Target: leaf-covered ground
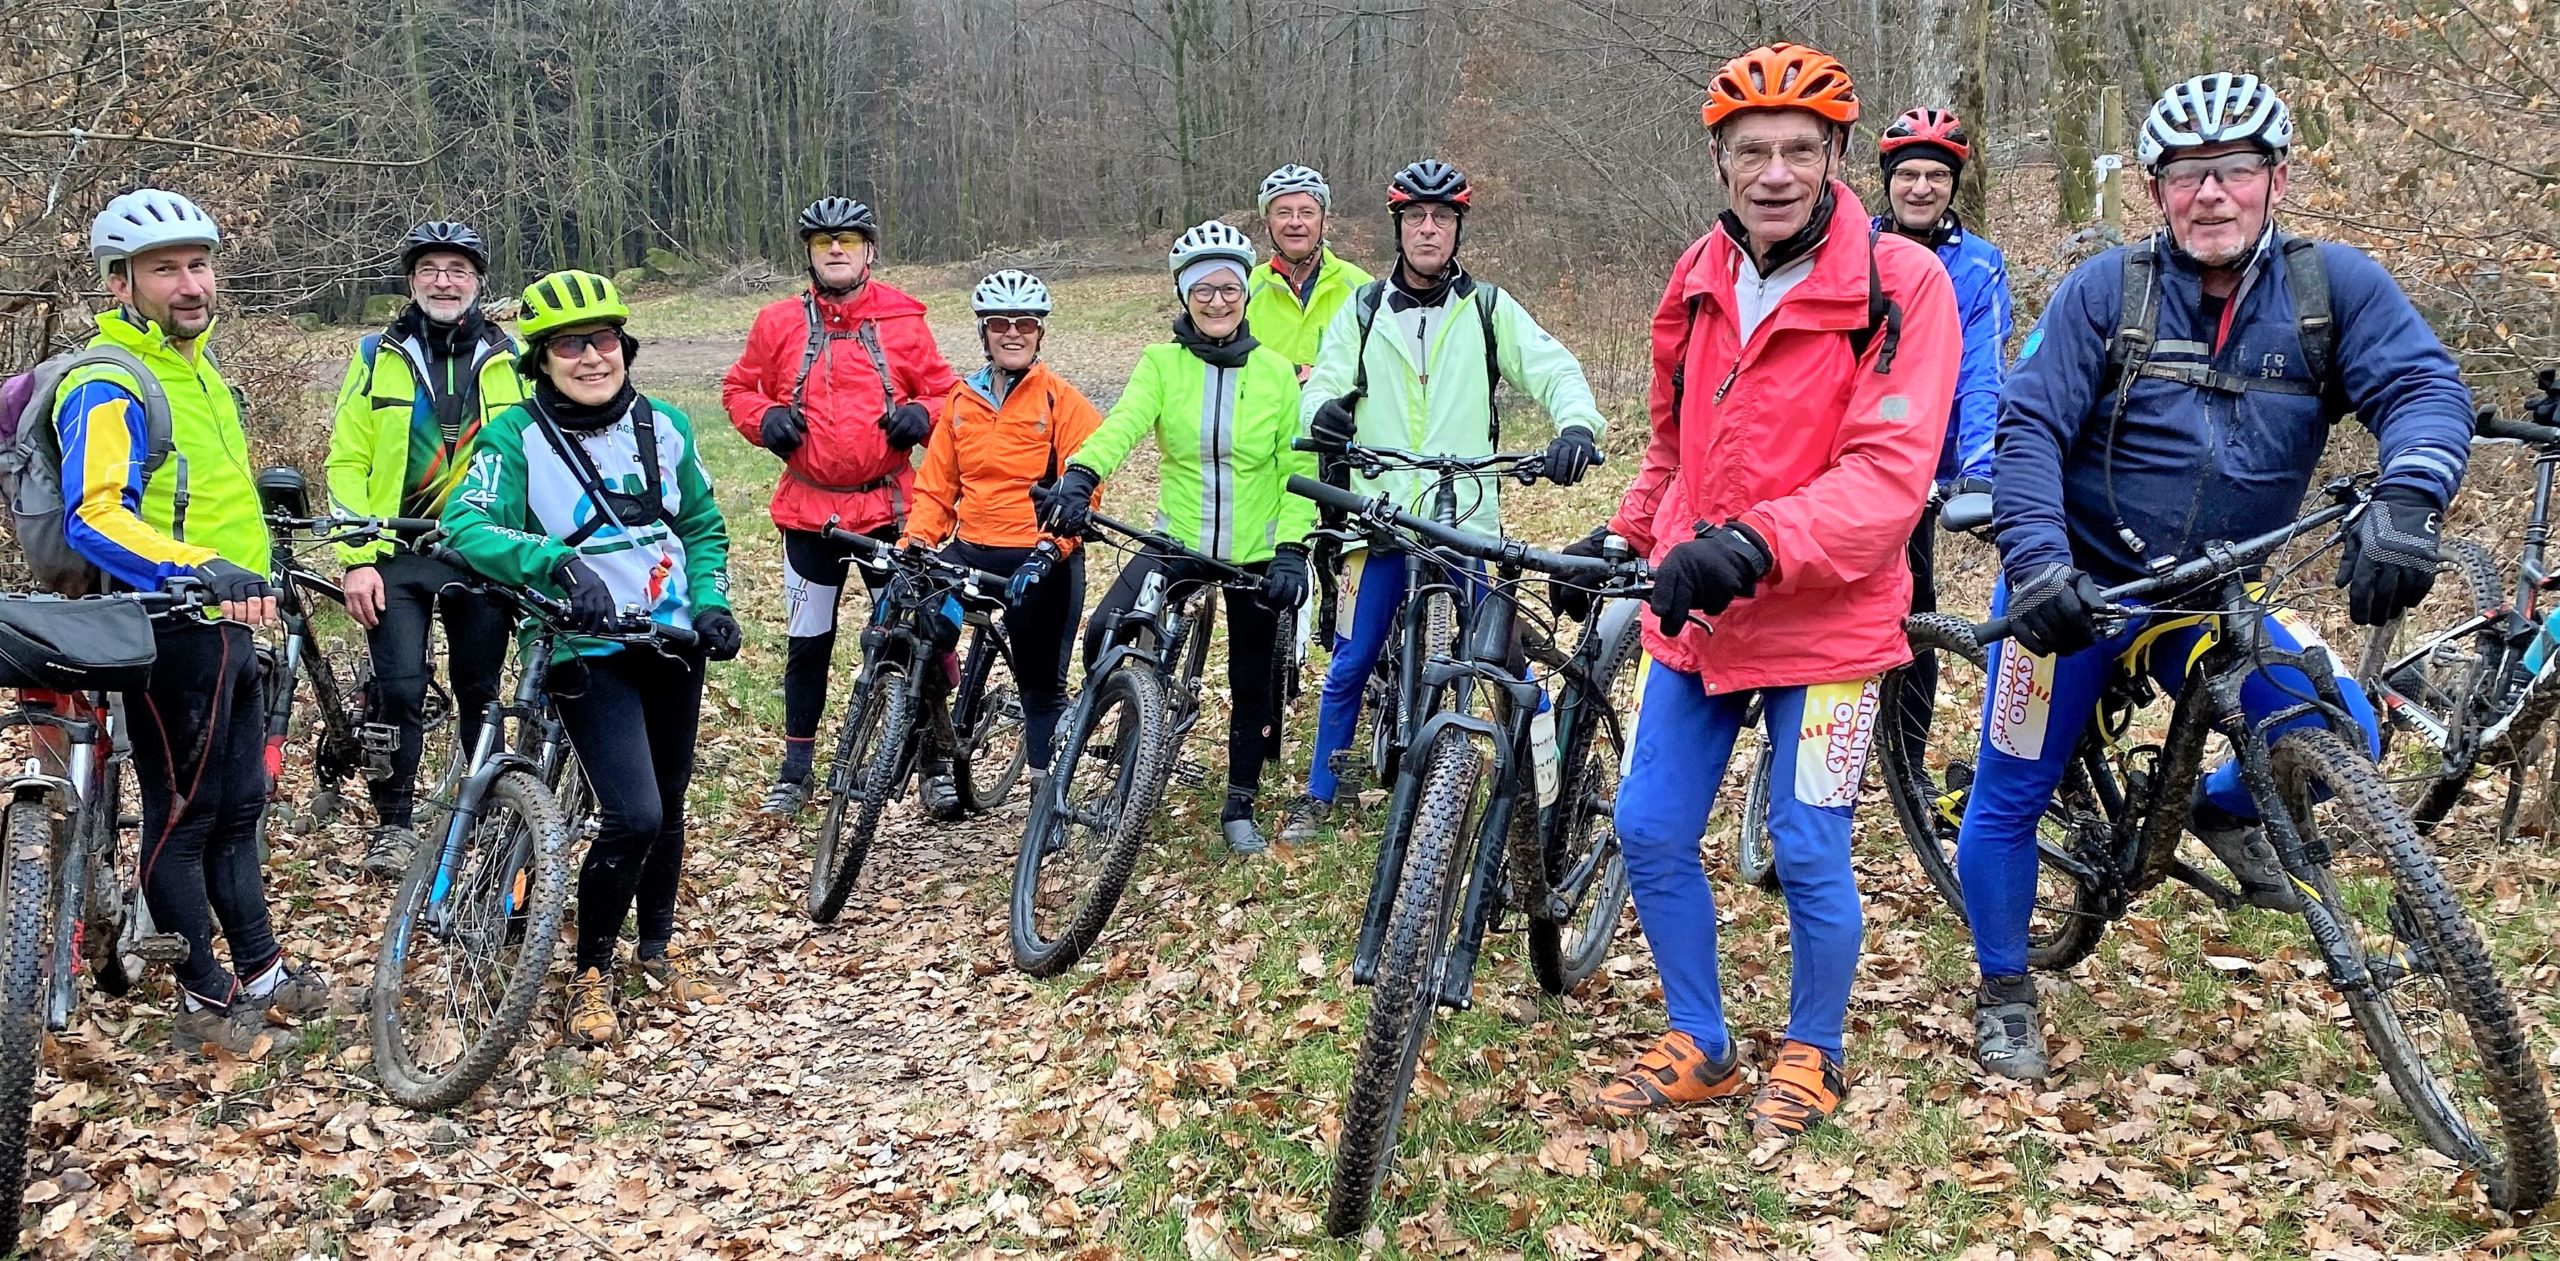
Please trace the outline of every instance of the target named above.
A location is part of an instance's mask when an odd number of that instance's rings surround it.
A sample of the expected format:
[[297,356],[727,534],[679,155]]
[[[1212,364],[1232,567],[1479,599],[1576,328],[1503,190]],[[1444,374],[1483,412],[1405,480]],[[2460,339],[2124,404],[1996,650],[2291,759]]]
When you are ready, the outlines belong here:
[[[1361,1242],[1331,1243],[1317,1230],[1352,1042],[1367,1002],[1345,975],[1373,846],[1374,808],[1324,844],[1237,862],[1216,845],[1212,790],[1179,789],[1129,897],[1092,958],[1055,982],[1014,974],[1004,943],[1004,903],[1022,807],[946,828],[897,812],[841,922],[814,928],[798,912],[811,816],[781,827],[751,813],[778,750],[779,558],[763,509],[773,466],[718,420],[716,386],[756,300],[681,298],[643,304],[641,381],[695,414],[730,513],[747,654],[714,670],[693,807],[685,933],[731,987],[727,1004],[688,1016],[628,991],[637,1037],[611,1052],[563,1050],[547,1003],[532,1039],[477,1099],[446,1117],[415,1117],[381,1096],[356,1022],[290,1034],[264,1063],[202,1062],[166,1050],[165,987],[144,1002],[91,1001],[40,1077],[26,1247],[47,1256],[1121,1256],[1836,1257],[2317,1257],[2560,1252],[2560,1231],[2497,1220],[2386,1098],[2293,920],[2157,893],[2045,999],[2062,1073],[2045,1092],[1985,1084],[1971,1069],[1969,943],[1902,850],[1883,801],[1870,792],[1858,852],[1870,932],[1851,1017],[1851,1091],[1838,1125],[1791,1151],[1756,1158],[1732,1111],[1709,1108],[1633,1126],[1601,1123],[1589,1091],[1661,1031],[1653,966],[1630,917],[1602,974],[1570,999],[1540,999],[1513,936],[1492,944],[1474,1010],[1443,1018],[1379,1223]],[[2448,864],[2506,964],[2546,1066],[2559,969],[2550,934],[2560,865],[2536,847],[2492,848],[2468,830],[2447,840]],[[387,891],[351,879],[357,820],[281,841],[270,877],[291,947],[353,985],[366,979]],[[1167,312],[1160,277],[1067,280],[1051,360],[1106,403]],[[1723,876],[1732,821],[1721,814],[1709,836],[1736,1029],[1763,1063],[1782,1020],[1787,962],[1782,905]],[[1627,474],[1634,439],[1621,432],[1595,485],[1513,495],[1515,532],[1557,541],[1596,521]],[[916,272],[954,362],[977,362],[956,276]],[[1219,782],[1221,709],[1191,750]],[[1962,588],[1980,594],[1986,558],[1958,550]],[[1142,502],[1143,468],[1114,493]],[[1305,766],[1302,712],[1289,774]]]

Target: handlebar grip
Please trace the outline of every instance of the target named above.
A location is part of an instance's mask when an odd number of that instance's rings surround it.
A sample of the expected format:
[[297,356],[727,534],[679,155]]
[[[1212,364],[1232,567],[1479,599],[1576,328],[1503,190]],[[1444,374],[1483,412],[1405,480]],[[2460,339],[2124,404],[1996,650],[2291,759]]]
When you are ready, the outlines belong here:
[[1300,475],[1291,475],[1286,486],[1289,492],[1311,500],[1322,506],[1348,512],[1365,512],[1369,506],[1369,500],[1357,493]]
[[441,535],[444,531],[444,524],[440,519],[395,517],[384,519],[383,526],[392,533],[400,535],[425,537]]
[[699,635],[696,630],[651,622],[650,633],[665,643],[680,648],[689,649],[699,646]]
[[2560,428],[2501,418],[2493,414],[2485,413],[2476,420],[2475,433],[2480,438],[2512,440],[2538,446],[2560,445]]
[[1346,450],[1344,446],[1322,442],[1310,437],[1300,437],[1292,440],[1291,447],[1293,451],[1321,454],[1341,454]]
[[2003,616],[1993,618],[1974,627],[1974,632],[1977,642],[1987,647],[1997,642],[2011,638],[2016,630],[2013,618]]

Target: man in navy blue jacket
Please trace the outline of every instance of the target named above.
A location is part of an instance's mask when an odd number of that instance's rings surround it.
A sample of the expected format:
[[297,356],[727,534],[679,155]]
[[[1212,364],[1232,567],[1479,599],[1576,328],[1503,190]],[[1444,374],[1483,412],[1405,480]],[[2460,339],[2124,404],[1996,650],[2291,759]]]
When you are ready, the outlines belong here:
[[[2004,576],[1994,600],[2018,628],[1996,651],[1976,770],[1959,841],[1959,870],[1984,984],[1976,1005],[1980,1060],[1986,1071],[2033,1081],[2047,1069],[2024,947],[2037,877],[2035,830],[2114,663],[2147,628],[2152,678],[2173,693],[2205,625],[2135,624],[2102,641],[2095,623],[2101,589],[2139,577],[2154,558],[2193,558],[2206,543],[2261,534],[2296,516],[2335,421],[2352,412],[2377,436],[2381,468],[2370,505],[2350,522],[2338,580],[2357,624],[2377,624],[2416,604],[2434,580],[2439,519],[2465,471],[2473,408],[2454,361],[2394,281],[2373,260],[2346,246],[2297,240],[2276,231],[2273,213],[2286,188],[2293,126],[2284,103],[2253,75],[2206,74],[2173,87],[2150,110],[2137,153],[2168,226],[2161,235],[2095,257],[2067,277],[2023,347],[2002,399],[1994,473],[1995,518]],[[2237,878],[2248,901],[2281,910],[2299,909],[2232,765],[2203,778],[2190,826]],[[2295,671],[2275,668],[2249,680],[2242,700],[2255,719],[2312,691]],[[2280,618],[2268,630],[2288,649],[2316,641],[2310,630]],[[2345,678],[2340,687],[2371,744],[2374,721],[2364,696]]]

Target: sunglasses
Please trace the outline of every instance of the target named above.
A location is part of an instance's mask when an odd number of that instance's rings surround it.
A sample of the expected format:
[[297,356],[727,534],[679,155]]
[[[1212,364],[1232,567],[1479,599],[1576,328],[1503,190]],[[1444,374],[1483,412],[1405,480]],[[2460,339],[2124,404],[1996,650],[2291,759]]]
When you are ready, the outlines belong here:
[[1036,316],[991,316],[981,319],[981,327],[987,332],[1000,335],[1037,333],[1043,329],[1043,318]]
[[581,334],[564,334],[555,336],[546,343],[546,351],[552,358],[564,361],[571,361],[582,358],[591,347],[599,354],[610,355],[622,349],[624,342],[618,331],[612,327]]
[[840,247],[849,252],[869,243],[869,238],[856,230],[836,233],[814,233],[805,238],[812,250],[822,250],[832,247]]

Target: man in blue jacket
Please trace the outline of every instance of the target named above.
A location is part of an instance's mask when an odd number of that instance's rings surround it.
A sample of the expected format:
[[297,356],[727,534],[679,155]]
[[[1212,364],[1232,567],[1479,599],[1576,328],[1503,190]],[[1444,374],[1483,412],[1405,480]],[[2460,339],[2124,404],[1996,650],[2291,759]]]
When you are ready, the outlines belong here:
[[[2211,73],[2174,86],[2150,109],[2137,146],[2147,188],[2167,221],[2164,233],[2091,259],[2066,278],[2024,346],[2003,396],[1994,464],[1995,519],[2004,577],[1994,599],[2018,628],[1995,652],[1976,770],[1959,840],[1959,871],[1983,980],[1977,1003],[1978,1059],[1989,1073],[2038,1080],[2048,1067],[2025,952],[2037,876],[2036,829],[2100,690],[2135,637],[2150,629],[2151,677],[2173,693],[2206,626],[2140,620],[2102,641],[2095,625],[2102,589],[2140,576],[2155,558],[2193,558],[2206,543],[2265,533],[2297,515],[2334,422],[2352,412],[2376,435],[2381,470],[2369,505],[2350,521],[2338,576],[2355,623],[2378,624],[2418,602],[2435,578],[2439,521],[2466,467],[2473,408],[2454,361],[2388,273],[2358,250],[2278,233],[2272,212],[2286,190],[2293,121],[2273,90],[2252,75]],[[2201,781],[2189,824],[2259,906],[2299,910],[2234,767],[2224,764]],[[2250,680],[2241,698],[2255,720],[2310,694],[2309,679],[2277,668]],[[2317,642],[2308,629],[2279,617],[2268,630],[2288,650]],[[2373,716],[2362,693],[2342,677],[2341,691],[2372,745]]]
[[[2012,330],[2012,306],[2003,254],[1990,240],[1967,230],[1951,204],[1971,148],[1958,115],[1944,108],[1917,107],[1899,116],[1879,139],[1879,161],[1886,184],[1888,213],[1872,220],[1871,231],[1890,230],[1927,246],[1950,274],[1963,327],[1962,352],[1954,401],[1934,478],[1940,498],[1991,489],[1993,435],[2005,373],[2005,348]],[[1933,659],[1924,658],[1899,675],[1903,721],[1897,735],[1913,765],[1922,757],[1935,700],[1937,676]],[[1913,576],[1911,612],[1935,612],[1934,546],[1938,529],[1934,512],[1921,517],[1909,541],[1908,562]]]

